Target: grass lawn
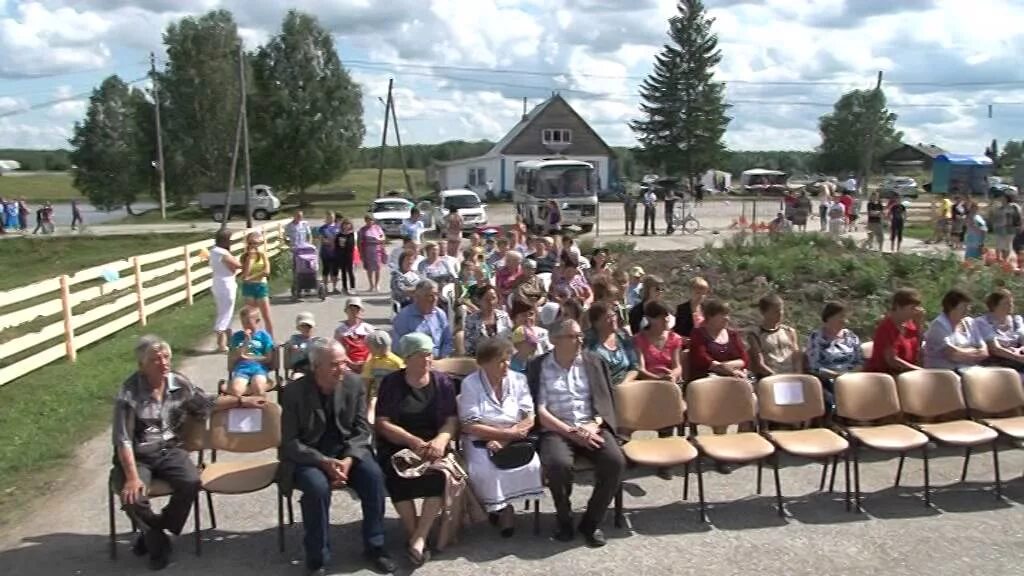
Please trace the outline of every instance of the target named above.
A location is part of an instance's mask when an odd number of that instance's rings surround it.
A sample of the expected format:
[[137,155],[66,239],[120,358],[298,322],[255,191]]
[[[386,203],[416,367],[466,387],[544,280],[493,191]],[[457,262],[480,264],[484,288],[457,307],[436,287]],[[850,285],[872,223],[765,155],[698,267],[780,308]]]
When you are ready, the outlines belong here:
[[686,252],[636,252],[631,243],[619,243],[607,246],[615,251],[616,267],[638,266],[667,280],[665,301],[672,307],[688,299],[688,283],[694,276],[702,276],[711,284],[713,295],[731,303],[733,324],[740,328],[752,326],[758,321],[757,302],[760,297],[774,291],[786,300],[786,322],[794,326],[802,338],[820,325],[820,312],[825,302],[836,300],[848,302],[853,310],[849,325],[864,341],[871,338],[877,321],[886,312],[893,290],[902,287],[913,287],[921,291],[929,321],[941,311],[940,301],[946,291],[955,287],[964,289],[975,298],[974,310],[980,313],[984,307],[980,303],[989,292],[1002,285],[1017,294],[1024,289],[1024,280],[997,267],[967,266],[952,256],[944,259],[905,254],[881,254],[858,249],[851,239],[837,239],[815,234],[792,234],[773,240],[766,235],[740,236],[727,240],[724,247]]
[[0,275],[0,290],[6,290],[66,273],[70,274],[82,269],[136,255],[152,252],[211,238],[209,233],[190,233],[186,234],[156,234],[133,236],[88,236],[37,238],[29,237],[0,240],[0,269],[15,272]]
[[61,202],[66,202],[72,199],[79,199],[83,198],[72,186],[72,176],[66,172],[51,172],[28,175],[7,175],[0,177],[0,198],[24,198],[31,203],[37,203],[42,201]]

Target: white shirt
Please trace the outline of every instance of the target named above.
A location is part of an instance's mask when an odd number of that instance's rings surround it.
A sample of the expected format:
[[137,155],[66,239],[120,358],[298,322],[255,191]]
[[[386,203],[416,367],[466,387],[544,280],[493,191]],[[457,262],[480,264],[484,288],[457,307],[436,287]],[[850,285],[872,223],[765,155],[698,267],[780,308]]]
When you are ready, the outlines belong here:
[[568,370],[559,365],[553,353],[544,359],[541,369],[541,386],[539,392],[539,405],[544,407],[554,416],[570,426],[577,426],[594,421],[594,413],[589,382],[581,356],[577,356]]
[[225,262],[225,257],[230,256],[230,252],[226,249],[218,246],[213,248],[210,252],[209,259],[212,271],[213,280],[216,282],[227,283],[235,283],[235,272],[228,268]]
[[855,192],[857,189],[857,182],[855,178],[850,178],[845,181],[843,185],[844,189],[851,192]]
[[312,237],[312,231],[307,221],[303,220],[296,223],[294,220],[285,225],[285,233],[287,240],[290,245],[307,244],[311,243]]
[[653,191],[649,191],[644,194],[643,198],[643,202],[645,206],[652,207],[657,203],[657,196]]
[[425,228],[425,225],[422,220],[413,221],[411,220],[405,220],[401,226],[400,232],[403,237],[411,239],[418,244],[421,243],[421,238]]

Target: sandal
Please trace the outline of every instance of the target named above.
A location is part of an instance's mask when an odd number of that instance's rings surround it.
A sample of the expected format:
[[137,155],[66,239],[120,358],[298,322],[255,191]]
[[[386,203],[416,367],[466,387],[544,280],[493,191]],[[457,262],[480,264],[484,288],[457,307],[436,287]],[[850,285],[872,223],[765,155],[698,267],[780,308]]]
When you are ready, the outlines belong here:
[[410,560],[413,565],[417,567],[423,566],[430,558],[430,551],[425,549],[423,552],[418,552],[410,545],[407,551]]

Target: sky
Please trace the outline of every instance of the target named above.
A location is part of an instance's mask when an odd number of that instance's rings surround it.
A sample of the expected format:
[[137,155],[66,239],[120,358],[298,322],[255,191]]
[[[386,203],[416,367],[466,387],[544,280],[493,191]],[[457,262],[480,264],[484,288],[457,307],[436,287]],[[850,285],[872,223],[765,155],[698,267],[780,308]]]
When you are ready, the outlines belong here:
[[[672,0],[135,0],[0,0],[0,148],[65,148],[75,122],[83,118],[89,92],[111,73],[143,86],[151,50],[163,62],[162,31],[175,19],[217,8],[232,10],[247,48],[253,49],[276,32],[287,9],[296,8],[315,15],[334,35],[340,58],[363,88],[367,146],[380,142],[388,78],[395,78],[396,107],[403,143],[435,143],[447,140],[498,140],[519,121],[525,97],[530,108],[558,90],[610,145],[636,145],[627,122],[638,117],[638,88],[667,37],[667,19],[677,12]],[[705,0],[723,57],[715,78],[724,81],[732,118],[725,143],[733,150],[810,150],[819,145],[818,120],[845,91],[873,87],[878,70],[884,72],[884,88],[907,143],[933,143],[954,152],[981,153],[990,140],[1024,139],[1024,0]]]

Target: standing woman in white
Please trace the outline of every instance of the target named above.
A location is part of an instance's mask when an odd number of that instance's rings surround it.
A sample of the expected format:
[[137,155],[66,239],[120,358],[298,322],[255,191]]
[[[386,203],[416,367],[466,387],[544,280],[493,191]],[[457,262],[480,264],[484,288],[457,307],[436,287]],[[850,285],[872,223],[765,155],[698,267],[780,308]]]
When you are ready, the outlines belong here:
[[230,327],[235,305],[237,290],[236,275],[241,268],[241,262],[230,253],[231,237],[231,230],[222,229],[215,235],[215,246],[210,252],[209,259],[212,271],[212,291],[216,306],[215,330],[217,337],[217,350],[221,352],[228,352],[228,343],[231,333]]

